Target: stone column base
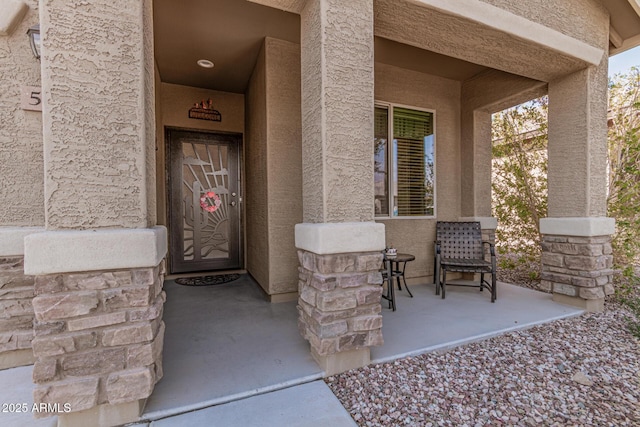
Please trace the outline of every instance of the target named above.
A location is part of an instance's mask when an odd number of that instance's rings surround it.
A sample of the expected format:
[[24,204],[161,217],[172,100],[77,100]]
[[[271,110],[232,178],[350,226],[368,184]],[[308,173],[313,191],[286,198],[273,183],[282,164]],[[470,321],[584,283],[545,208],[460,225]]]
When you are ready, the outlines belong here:
[[[36,318],[33,351],[36,358],[32,378],[37,385],[34,391],[34,404],[47,404],[55,411],[35,413],[37,418],[53,415],[61,415],[71,422],[79,420],[77,425],[98,425],[95,418],[90,422],[83,422],[92,416],[133,421],[139,416],[132,403],[150,396],[157,381],[162,378],[162,352],[164,332],[162,317],[165,294],[163,290],[164,262],[155,267],[78,273],[66,273],[37,276],[33,304]],[[77,417],[67,412],[83,413]]]
[[298,324],[301,335],[310,342],[313,356],[329,375],[369,364],[368,347],[383,344],[381,307],[382,277],[379,271],[382,261],[381,252],[365,253],[349,253],[320,255],[299,249],[300,271],[298,311],[299,315]]
[[31,348],[34,334],[33,329],[34,312],[32,305],[34,294],[34,286],[35,276],[24,275],[23,256],[0,257],[0,369],[4,369],[32,364],[34,363],[34,357]]
[[58,422],[57,427],[84,427],[88,426],[103,427],[107,427],[118,426],[134,422],[138,420],[146,402],[146,398],[132,402],[112,405],[110,404],[104,404],[83,411],[58,415]]
[[614,231],[614,221],[610,218],[547,218],[541,221],[542,243],[542,261],[541,286],[545,289],[553,292],[553,300],[582,308],[586,310],[598,312],[604,310],[604,297],[614,293],[612,281],[614,271],[611,241],[611,235]]
[[370,349],[368,347],[335,353],[327,355],[319,355],[313,346],[311,347],[311,353],[313,358],[324,371],[326,376],[330,376],[353,369],[355,369],[366,366],[370,363]]

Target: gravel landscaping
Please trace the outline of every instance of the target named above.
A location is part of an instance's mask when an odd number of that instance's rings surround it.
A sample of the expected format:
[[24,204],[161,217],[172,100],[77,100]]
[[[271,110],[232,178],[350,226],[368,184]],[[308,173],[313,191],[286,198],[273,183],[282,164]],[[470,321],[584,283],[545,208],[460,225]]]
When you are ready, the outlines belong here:
[[359,426],[640,426],[640,343],[626,328],[627,311],[620,305],[607,301],[604,313],[592,313],[543,325],[460,347],[445,353],[432,353],[384,364],[374,365],[326,378],[327,383]]

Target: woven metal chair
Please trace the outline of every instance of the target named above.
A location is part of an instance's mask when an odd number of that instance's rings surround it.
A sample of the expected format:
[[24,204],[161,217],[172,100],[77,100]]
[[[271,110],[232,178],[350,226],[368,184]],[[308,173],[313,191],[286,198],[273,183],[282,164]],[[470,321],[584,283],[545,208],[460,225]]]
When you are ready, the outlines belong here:
[[[438,221],[436,228],[434,279],[436,287],[436,295],[441,294],[444,300],[445,295],[447,272],[480,273],[480,283],[471,285],[461,285],[479,287],[481,292],[485,288],[491,292],[491,302],[495,302],[497,297],[496,276],[496,263],[495,248],[492,242],[482,241],[480,222],[446,222]],[[486,261],[484,250],[488,246],[491,261]],[[485,281],[485,274],[491,274],[491,282]]]

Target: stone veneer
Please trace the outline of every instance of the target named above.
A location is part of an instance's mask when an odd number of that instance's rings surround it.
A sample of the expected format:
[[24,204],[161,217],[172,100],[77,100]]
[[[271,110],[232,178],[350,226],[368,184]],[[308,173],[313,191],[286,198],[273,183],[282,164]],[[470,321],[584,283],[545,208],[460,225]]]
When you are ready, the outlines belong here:
[[26,365],[33,363],[33,355],[31,351],[31,345],[33,338],[33,329],[34,313],[32,305],[32,300],[34,296],[34,276],[25,276],[23,269],[23,256],[13,256],[11,257],[0,257],[0,369]]
[[329,356],[339,353],[362,349],[383,344],[381,307],[382,277],[379,271],[382,261],[381,252],[351,253],[320,255],[299,249],[298,254],[300,264],[299,273],[298,327],[303,337],[308,340],[315,358]]
[[[162,375],[162,351],[164,332],[162,317],[163,306],[166,296],[163,290],[164,262],[152,268],[43,275],[36,277],[33,304],[35,315],[33,350],[36,360],[33,372],[33,379],[36,385],[33,402],[64,405],[69,403],[72,413],[105,404],[115,405],[133,402],[147,398]],[[37,413],[39,417],[50,415],[46,413]]]
[[612,283],[613,268],[613,256],[610,236],[579,237],[545,234],[542,238],[542,259],[541,287],[558,295],[585,300],[585,309],[596,311],[601,311],[605,295],[611,295],[614,291]]

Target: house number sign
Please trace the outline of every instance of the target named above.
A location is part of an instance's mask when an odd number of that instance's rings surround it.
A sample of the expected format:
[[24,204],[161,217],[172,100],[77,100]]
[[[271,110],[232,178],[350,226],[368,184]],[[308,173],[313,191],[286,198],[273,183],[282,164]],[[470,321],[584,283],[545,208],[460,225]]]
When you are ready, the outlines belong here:
[[21,109],[31,111],[42,111],[42,91],[40,87],[32,86],[23,86],[21,92]]

